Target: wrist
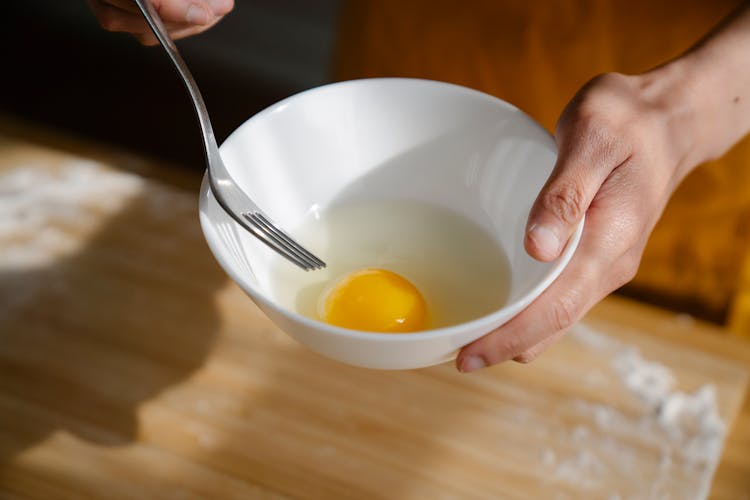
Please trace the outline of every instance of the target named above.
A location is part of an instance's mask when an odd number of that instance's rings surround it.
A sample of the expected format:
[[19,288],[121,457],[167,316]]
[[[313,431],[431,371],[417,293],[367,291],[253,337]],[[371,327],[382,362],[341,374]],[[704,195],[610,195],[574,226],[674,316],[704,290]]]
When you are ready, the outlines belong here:
[[678,180],[682,178],[698,165],[713,158],[713,141],[707,138],[704,118],[705,112],[695,85],[691,67],[682,60],[677,60],[643,74],[633,76],[634,84],[641,99],[657,118],[661,130],[664,135],[662,144],[667,148],[666,152],[672,160],[675,171],[675,176]]
[[681,136],[677,142],[682,144],[684,168],[691,169],[701,163],[718,158],[750,131],[750,30],[750,5],[729,18],[725,24],[680,57],[664,65],[636,77],[643,96],[664,111],[673,134]]

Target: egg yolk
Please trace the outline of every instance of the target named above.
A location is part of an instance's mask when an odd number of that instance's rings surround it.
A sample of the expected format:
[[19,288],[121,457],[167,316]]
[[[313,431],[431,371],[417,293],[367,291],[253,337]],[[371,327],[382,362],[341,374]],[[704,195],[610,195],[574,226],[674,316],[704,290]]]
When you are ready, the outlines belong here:
[[365,331],[392,333],[412,332],[424,329],[426,321],[426,304],[419,290],[410,282],[398,274],[382,269],[365,269],[347,275],[335,285],[323,299],[319,307],[319,313],[324,321],[336,326]]

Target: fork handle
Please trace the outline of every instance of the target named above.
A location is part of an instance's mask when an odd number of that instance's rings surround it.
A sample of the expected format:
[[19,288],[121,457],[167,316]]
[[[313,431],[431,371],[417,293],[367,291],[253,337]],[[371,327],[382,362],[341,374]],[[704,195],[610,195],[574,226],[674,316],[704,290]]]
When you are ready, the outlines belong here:
[[194,79],[187,65],[183,59],[150,0],[135,0],[143,16],[159,42],[167,53],[182,79],[191,97],[201,129],[205,151],[209,166],[221,161],[218,146],[204,100]]
[[210,189],[219,204],[231,218],[247,230],[253,232],[253,229],[244,218],[238,215],[238,210],[233,210],[233,205],[239,207],[244,205],[250,208],[257,208],[251,200],[246,200],[247,197],[242,195],[232,179],[221,158],[216,140],[206,106],[197,84],[155,9],[150,0],[135,0],[141,12],[157,39],[168,55],[180,76],[191,97],[200,126],[207,163],[208,176]]

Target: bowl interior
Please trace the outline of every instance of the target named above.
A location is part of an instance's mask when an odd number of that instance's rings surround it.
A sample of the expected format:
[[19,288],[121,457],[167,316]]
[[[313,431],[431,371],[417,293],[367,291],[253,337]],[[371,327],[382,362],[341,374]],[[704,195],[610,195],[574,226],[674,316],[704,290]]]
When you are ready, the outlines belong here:
[[[524,226],[531,205],[550,172],[556,157],[556,146],[551,136],[517,108],[480,92],[444,83],[407,79],[374,79],[338,83],[304,92],[281,102],[243,123],[221,147],[222,158],[241,187],[274,219],[293,234],[307,216],[332,204],[361,200],[391,198],[430,202],[463,214],[484,228],[505,251],[511,270],[511,284],[508,302],[512,303],[538,287],[550,274],[555,263],[540,263],[530,258],[523,249]],[[201,210],[205,233],[218,259],[233,278],[249,292],[275,303],[269,270],[274,259],[273,252],[246,233],[220,209],[209,193],[204,193]]]

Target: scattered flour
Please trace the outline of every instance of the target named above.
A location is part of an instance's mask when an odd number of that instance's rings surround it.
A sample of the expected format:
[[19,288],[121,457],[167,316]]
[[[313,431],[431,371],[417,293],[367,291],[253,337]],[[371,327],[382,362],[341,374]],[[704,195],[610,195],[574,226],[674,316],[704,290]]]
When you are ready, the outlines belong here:
[[555,477],[560,480],[576,484],[576,485],[585,489],[589,489],[600,484],[604,469],[604,465],[596,454],[587,449],[584,449],[577,452],[571,457],[560,461],[555,471]]
[[[610,365],[619,380],[632,394],[646,405],[647,412],[646,417],[652,418],[657,423],[676,440],[682,440],[690,451],[689,458],[694,461],[708,460],[715,456],[717,449],[722,443],[725,426],[718,412],[715,386],[705,385],[690,393],[675,390],[676,381],[673,374],[669,368],[657,362],[647,360],[634,348],[593,330],[585,325],[578,324],[572,335],[584,345],[593,346],[598,350],[607,349],[612,355]],[[606,407],[600,407],[595,415],[598,423],[605,424],[610,417]]]
[[86,241],[81,236],[95,230],[103,217],[115,213],[142,190],[145,183],[142,178],[135,175],[112,171],[90,161],[78,160],[54,169],[34,165],[19,167],[0,174],[0,270],[22,271],[46,265],[58,258],[74,253]]
[[[581,367],[583,380],[590,385],[602,384],[634,400],[629,410],[583,400],[574,400],[566,411],[579,420],[581,416],[590,421],[590,425],[578,425],[560,437],[554,449],[543,449],[540,454],[541,465],[547,468],[554,479],[573,486],[578,490],[605,495],[600,498],[660,498],[703,499],[707,497],[713,472],[718,462],[726,429],[719,414],[715,386],[705,385],[691,392],[677,391],[674,373],[666,366],[644,358],[636,348],[605,335],[583,324],[578,324],[570,334],[582,347],[596,351],[602,360],[603,367]],[[643,464],[643,447],[659,450],[652,464]],[[602,491],[608,484],[625,484],[621,491]],[[681,496],[668,496],[676,491]],[[587,379],[592,372],[596,378]]]
[[612,366],[622,382],[632,393],[651,407],[657,407],[661,405],[671,392],[675,382],[671,371],[665,366],[655,362],[650,362],[642,357],[636,348],[628,348],[615,355]]
[[[61,274],[65,271],[56,265],[60,260],[77,255],[101,227],[126,210],[139,210],[147,214],[146,220],[162,221],[167,218],[194,217],[195,202],[178,190],[147,181],[138,175],[117,171],[88,160],[72,158],[66,162],[58,165],[24,164],[0,172],[0,285],[0,315],[29,303],[39,290],[66,292],[67,282]],[[181,244],[179,238],[165,238],[150,244],[169,247]],[[195,226],[184,225],[174,227],[174,231],[195,231]]]

